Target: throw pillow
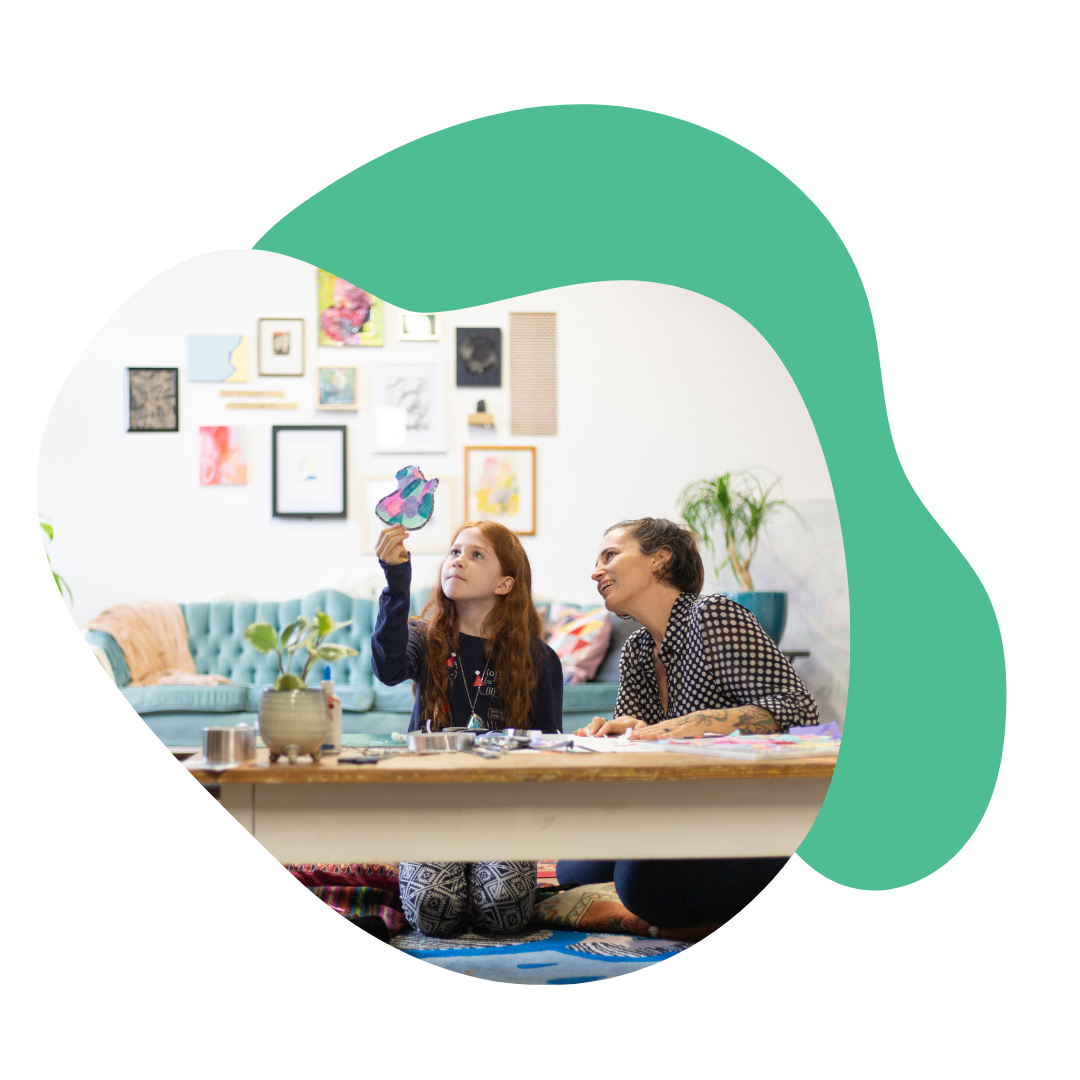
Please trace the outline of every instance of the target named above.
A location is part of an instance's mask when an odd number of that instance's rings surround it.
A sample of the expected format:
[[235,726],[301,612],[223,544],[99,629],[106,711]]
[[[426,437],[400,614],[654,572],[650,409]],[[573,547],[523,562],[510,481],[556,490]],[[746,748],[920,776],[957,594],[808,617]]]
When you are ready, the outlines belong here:
[[562,660],[565,681],[576,684],[585,682],[593,678],[609,647],[611,635],[611,626],[608,612],[604,606],[579,612],[560,621],[549,635],[548,644]]

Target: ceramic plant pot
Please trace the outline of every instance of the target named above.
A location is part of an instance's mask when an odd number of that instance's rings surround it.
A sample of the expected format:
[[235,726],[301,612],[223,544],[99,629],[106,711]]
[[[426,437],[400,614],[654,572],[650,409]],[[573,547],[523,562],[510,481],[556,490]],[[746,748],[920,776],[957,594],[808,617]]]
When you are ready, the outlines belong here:
[[728,592],[724,594],[750,611],[757,619],[767,634],[771,637],[775,644],[779,645],[786,624],[787,612],[787,592],[775,592],[743,591],[741,592]]
[[301,754],[309,754],[314,762],[321,758],[323,743],[327,741],[330,733],[330,715],[322,688],[284,691],[269,690],[263,693],[259,706],[258,730],[270,753],[272,763],[284,755],[294,765]]

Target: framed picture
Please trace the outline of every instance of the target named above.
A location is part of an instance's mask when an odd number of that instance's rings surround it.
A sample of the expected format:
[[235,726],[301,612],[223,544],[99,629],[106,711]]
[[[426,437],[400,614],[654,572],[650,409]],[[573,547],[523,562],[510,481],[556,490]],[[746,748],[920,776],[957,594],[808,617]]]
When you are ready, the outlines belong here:
[[[406,546],[413,552],[445,554],[456,529],[462,523],[459,478],[439,476],[439,485],[434,494],[434,510],[427,524],[421,529],[411,534]],[[375,507],[381,499],[395,490],[396,478],[390,473],[383,475],[368,475],[360,477],[361,521],[361,554],[374,554],[379,533],[385,526],[375,513]]]
[[324,410],[358,410],[357,368],[353,366],[320,366],[317,370],[317,388],[318,398],[316,408]]
[[464,448],[465,520],[495,520],[519,535],[536,535],[536,488],[535,447],[509,446],[468,446]]
[[400,311],[399,339],[403,341],[435,341],[441,339],[441,315],[437,313],[417,313]]
[[319,268],[317,275],[319,325],[318,342],[319,346],[382,346],[384,342],[384,322],[385,314],[383,302],[364,290]]
[[264,318],[259,320],[259,376],[303,376],[305,369],[305,331],[303,319],[279,319]]
[[444,364],[436,361],[412,363],[381,362],[376,365],[373,408],[375,425],[373,453],[440,453],[446,450],[448,422],[448,397]]
[[299,426],[272,426],[272,513],[274,517],[346,517],[346,426],[297,425]]
[[236,485],[246,485],[248,481],[247,468],[247,430],[242,426],[200,426],[200,457],[199,482],[201,486]]
[[178,432],[178,368],[128,368],[127,370],[128,392],[128,432]]
[[189,382],[227,382],[232,383],[248,381],[248,347],[249,339],[247,335],[188,335],[188,368],[187,377]]
[[501,386],[501,328],[462,328],[457,329],[457,383],[458,387],[471,386]]

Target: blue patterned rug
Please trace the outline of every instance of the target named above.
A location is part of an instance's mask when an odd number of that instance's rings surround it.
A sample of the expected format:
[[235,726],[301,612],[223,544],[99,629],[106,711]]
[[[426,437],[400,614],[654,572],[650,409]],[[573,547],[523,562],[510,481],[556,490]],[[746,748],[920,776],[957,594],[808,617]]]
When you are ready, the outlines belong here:
[[496,938],[470,933],[451,938],[434,938],[411,930],[391,938],[391,945],[413,956],[446,969],[477,978],[503,982],[534,984],[569,984],[596,981],[635,971],[669,957],[690,947],[690,943],[622,935],[535,928],[511,937]]

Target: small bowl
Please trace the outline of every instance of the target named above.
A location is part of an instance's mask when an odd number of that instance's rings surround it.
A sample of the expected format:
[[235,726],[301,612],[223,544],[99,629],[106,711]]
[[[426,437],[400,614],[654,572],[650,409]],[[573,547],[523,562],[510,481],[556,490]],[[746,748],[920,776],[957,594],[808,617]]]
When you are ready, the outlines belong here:
[[255,728],[243,724],[235,726],[207,727],[203,729],[203,749],[201,758],[196,762],[185,763],[211,771],[228,769],[256,761]]
[[451,733],[442,732],[434,733],[414,732],[408,733],[408,749],[413,752],[455,752],[473,750],[476,735],[472,732],[460,731]]

